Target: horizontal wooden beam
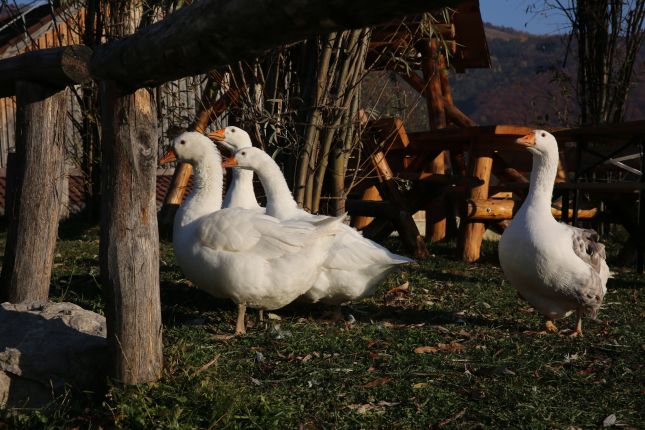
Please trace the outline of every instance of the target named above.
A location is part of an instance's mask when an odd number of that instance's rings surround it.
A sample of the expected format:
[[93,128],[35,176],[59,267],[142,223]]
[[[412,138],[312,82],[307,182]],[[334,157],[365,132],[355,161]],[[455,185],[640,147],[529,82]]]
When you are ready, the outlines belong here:
[[399,211],[395,205],[387,201],[367,200],[346,199],[346,209],[351,216],[384,217],[392,221],[396,220],[399,214]]
[[133,89],[146,86],[153,86],[186,76],[204,73],[217,67],[260,56],[271,48],[298,41],[314,35],[353,28],[361,28],[456,4],[457,0],[356,0],[349,2],[342,0],[270,0],[259,2],[255,0],[202,0],[185,6],[163,20],[145,28],[130,36],[98,47],[91,59],[91,72],[97,78],[114,80]]
[[[580,182],[576,183],[572,182],[563,182],[554,184],[554,188],[556,191],[561,190],[578,190],[587,192],[606,193],[635,193],[641,190],[645,190],[645,183],[639,182],[626,182],[606,183]],[[506,183],[491,187],[497,190],[524,190],[528,189],[529,185],[528,183]]]
[[41,85],[57,88],[63,88],[68,85],[89,82],[92,78],[90,74],[88,64],[93,51],[84,45],[73,45],[69,46],[45,49],[30,52],[6,59],[0,61],[0,98],[7,97],[15,95],[15,84],[19,81],[35,82]]
[[[514,214],[519,210],[521,203],[513,200],[501,199],[472,199],[466,201],[463,211],[464,218],[468,221],[495,221],[512,219]],[[598,212],[597,208],[590,208],[588,209],[578,209],[578,219],[592,219]],[[562,218],[562,210],[558,207],[551,207],[551,213],[556,218]],[[573,218],[573,210],[569,209],[569,218]]]
[[617,140],[621,138],[627,138],[640,135],[645,135],[645,120],[633,121],[616,124],[610,124],[567,129],[562,129],[553,131],[554,135],[559,142],[586,140],[595,141],[602,139]]

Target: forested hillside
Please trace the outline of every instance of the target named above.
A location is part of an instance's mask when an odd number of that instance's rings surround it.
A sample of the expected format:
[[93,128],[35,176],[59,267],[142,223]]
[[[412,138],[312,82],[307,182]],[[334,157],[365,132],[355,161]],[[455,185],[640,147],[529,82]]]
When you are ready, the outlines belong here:
[[[491,56],[492,68],[467,70],[464,74],[450,74],[455,104],[475,121],[481,124],[510,123],[561,125],[576,125],[578,117],[574,92],[576,58],[570,57],[563,69],[567,39],[562,36],[538,36],[510,29],[486,25],[487,40]],[[391,116],[398,115],[405,119],[409,130],[428,129],[425,101],[401,79],[383,72],[372,74],[364,87],[364,100],[367,107],[374,103],[379,114]],[[638,60],[638,77],[628,99],[627,120],[645,119],[645,49]],[[387,89],[383,91],[383,83]]]
[[[535,36],[509,29],[486,25],[486,33],[493,66],[491,70],[469,70],[464,74],[454,75],[452,79],[455,101],[460,108],[478,122],[486,124],[504,122],[541,123],[567,125],[575,125],[577,118],[577,113],[572,83],[567,78],[575,79],[576,58],[570,57],[563,68],[566,51],[567,37],[559,36]],[[645,55],[641,55],[639,63],[640,81],[636,83],[628,100],[627,119],[645,119]]]

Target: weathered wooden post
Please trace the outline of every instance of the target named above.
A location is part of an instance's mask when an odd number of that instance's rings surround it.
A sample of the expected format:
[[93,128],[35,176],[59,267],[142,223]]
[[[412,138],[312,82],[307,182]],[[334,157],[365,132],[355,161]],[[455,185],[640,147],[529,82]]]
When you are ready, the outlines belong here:
[[108,326],[108,340],[112,355],[112,376],[123,383],[132,384],[157,380],[162,371],[162,346],[159,286],[159,248],[155,196],[158,133],[156,115],[151,94],[144,88],[131,93],[111,81],[102,81],[101,86],[102,112],[102,193],[100,256],[102,286],[106,299],[106,318]]
[[12,207],[6,208],[9,227],[0,282],[0,298],[13,302],[34,301],[46,301],[48,297],[60,209],[64,176],[66,103],[67,97],[66,85],[88,81],[90,77],[87,65],[92,50],[82,46],[72,46],[27,53],[0,62],[0,98],[15,94],[17,106],[15,176],[12,180],[15,188],[12,192]]
[[45,302],[48,298],[52,265],[63,191],[65,142],[65,124],[67,109],[67,91],[20,80],[16,85],[16,150],[17,164],[13,208],[7,208],[10,222],[1,277],[4,299],[14,303],[29,301]]

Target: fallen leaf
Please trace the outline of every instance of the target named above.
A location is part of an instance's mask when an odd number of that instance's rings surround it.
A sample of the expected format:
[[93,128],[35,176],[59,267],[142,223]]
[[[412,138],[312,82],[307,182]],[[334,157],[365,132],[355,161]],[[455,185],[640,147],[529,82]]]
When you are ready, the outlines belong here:
[[393,402],[383,401],[379,401],[377,405],[380,406],[390,407],[399,405],[401,403],[399,402]]
[[578,374],[583,375],[588,375],[596,373],[592,366],[590,366],[577,372]]
[[602,424],[603,428],[610,427],[615,425],[617,420],[616,415],[612,413],[612,414],[609,415],[604,419]]
[[452,417],[442,420],[438,425],[438,427],[443,427],[452,422],[461,418],[465,415],[467,408],[465,408]]
[[383,378],[378,378],[371,381],[363,385],[364,388],[372,388],[376,386],[387,384],[391,379],[392,378],[386,377],[381,377]]
[[279,321],[283,319],[278,315],[273,313],[268,313],[267,316],[268,319],[271,320],[275,320]]
[[395,294],[400,293],[407,293],[409,290],[409,284],[410,283],[406,282],[396,287],[392,288],[385,293],[385,295]]
[[452,342],[448,344],[440,343],[436,346],[441,350],[447,352],[463,352],[465,351],[465,347],[461,344],[457,342]]
[[230,335],[219,334],[215,334],[210,337],[213,339],[219,341],[225,342],[235,337],[233,336],[235,335],[229,334]]
[[439,351],[439,349],[435,347],[431,346],[422,346],[414,348],[414,352],[417,354],[430,353],[434,353],[438,351]]
[[505,376],[512,376],[516,374],[516,373],[509,369],[505,367],[499,367],[494,370],[494,372],[495,374]]
[[359,414],[363,414],[367,413],[370,409],[375,409],[375,406],[371,404],[367,403],[368,404],[361,404],[363,405],[355,404],[350,404],[348,407],[353,410],[354,410]]
[[412,388],[415,389],[421,389],[426,387],[431,384],[425,382],[421,382],[423,383],[418,383],[412,384]]
[[250,379],[253,384],[258,386],[262,385],[262,383],[259,379],[252,377]]
[[210,367],[218,362],[220,357],[220,354],[217,354],[214,358],[202,366],[196,371],[193,373],[193,377],[194,376],[204,371]]

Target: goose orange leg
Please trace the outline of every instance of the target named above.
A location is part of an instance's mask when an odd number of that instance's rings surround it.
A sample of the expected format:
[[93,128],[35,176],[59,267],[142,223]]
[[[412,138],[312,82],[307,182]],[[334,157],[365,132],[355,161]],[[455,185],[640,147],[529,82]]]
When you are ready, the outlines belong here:
[[583,314],[581,310],[579,308],[576,312],[577,321],[576,322],[576,329],[568,336],[573,337],[582,336],[582,318]]
[[246,333],[245,324],[245,319],[246,305],[242,304],[238,304],[238,313],[235,334],[237,336],[242,335]]

